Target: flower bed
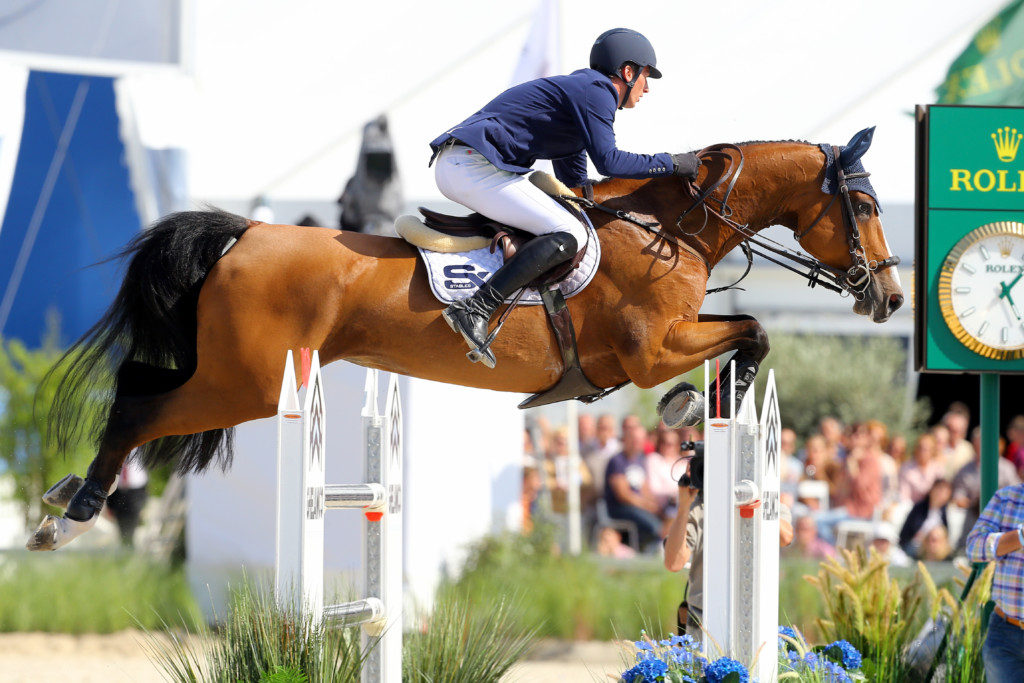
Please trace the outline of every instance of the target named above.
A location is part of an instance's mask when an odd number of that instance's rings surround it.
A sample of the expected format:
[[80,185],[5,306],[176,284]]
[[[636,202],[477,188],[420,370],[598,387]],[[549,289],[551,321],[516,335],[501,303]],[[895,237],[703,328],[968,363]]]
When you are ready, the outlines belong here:
[[[672,635],[667,639],[653,641],[642,631],[640,640],[633,643],[635,664],[621,674],[621,681],[628,683],[749,683],[756,681],[742,663],[728,657],[711,660],[703,655],[693,637]],[[781,627],[779,641],[779,680],[848,683],[866,680],[861,670],[862,656],[848,641],[838,640],[830,644],[811,648],[798,631],[788,627]]]

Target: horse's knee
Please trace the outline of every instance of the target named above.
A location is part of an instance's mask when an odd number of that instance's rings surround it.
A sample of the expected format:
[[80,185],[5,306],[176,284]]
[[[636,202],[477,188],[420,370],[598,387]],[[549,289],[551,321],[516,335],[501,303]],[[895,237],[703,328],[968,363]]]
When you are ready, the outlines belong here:
[[754,317],[749,317],[750,327],[748,334],[749,353],[753,356],[754,360],[759,362],[765,358],[770,350],[770,345],[767,333],[763,326]]

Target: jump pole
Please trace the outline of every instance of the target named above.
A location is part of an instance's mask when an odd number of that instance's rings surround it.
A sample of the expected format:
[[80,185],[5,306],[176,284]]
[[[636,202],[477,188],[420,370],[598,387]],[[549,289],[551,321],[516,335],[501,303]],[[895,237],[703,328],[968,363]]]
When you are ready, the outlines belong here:
[[[402,461],[403,455],[401,405],[396,375],[390,375],[384,415],[379,412],[377,391],[378,371],[367,370],[362,418],[362,445],[364,457],[364,484],[325,485],[325,438],[326,426],[323,384],[318,352],[314,351],[303,377],[308,377],[301,408],[296,387],[293,354],[288,350],[278,409],[278,480],[277,501],[275,595],[278,604],[311,625],[363,626],[365,646],[373,646],[361,672],[363,683],[401,683],[402,620]],[[364,565],[362,592],[366,598],[347,603],[325,606],[323,561],[325,509],[363,509],[365,518],[362,549]]]
[[[704,528],[704,580],[703,641],[705,653],[710,659],[728,655],[753,669],[753,675],[764,682],[777,678],[778,649],[779,537],[779,438],[781,426],[774,372],[769,371],[760,421],[757,417],[753,386],[746,394],[737,413],[735,404],[734,363],[729,376],[729,417],[713,416],[709,392],[705,399]],[[705,361],[705,386],[708,393],[713,380],[709,363]]]

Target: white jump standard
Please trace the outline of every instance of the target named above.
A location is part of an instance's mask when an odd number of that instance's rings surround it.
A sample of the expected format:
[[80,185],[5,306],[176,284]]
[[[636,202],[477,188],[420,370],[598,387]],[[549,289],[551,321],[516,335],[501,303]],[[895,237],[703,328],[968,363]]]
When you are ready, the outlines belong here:
[[[279,605],[318,625],[324,619],[328,625],[364,627],[364,641],[379,637],[362,668],[363,683],[401,683],[403,578],[402,573],[402,419],[397,377],[392,373],[388,386],[384,416],[378,411],[377,370],[367,370],[363,419],[364,484],[332,485],[325,484],[325,446],[326,416],[318,351],[310,359],[304,399],[300,409],[292,351],[288,352],[278,409],[278,470],[275,595]],[[364,565],[363,600],[324,606],[324,513],[325,509],[364,509],[363,559]]]
[[[727,392],[730,418],[708,416],[716,409],[711,404],[711,374],[705,361],[705,438],[704,485],[705,494],[704,539],[704,651],[711,659],[727,655],[747,666],[757,663],[752,672],[761,682],[777,680],[778,648],[779,548],[779,438],[781,426],[774,374],[769,371],[760,421],[757,417],[753,385],[743,398],[737,414],[734,403],[735,387],[731,385]],[[725,380],[733,383],[734,369]]]

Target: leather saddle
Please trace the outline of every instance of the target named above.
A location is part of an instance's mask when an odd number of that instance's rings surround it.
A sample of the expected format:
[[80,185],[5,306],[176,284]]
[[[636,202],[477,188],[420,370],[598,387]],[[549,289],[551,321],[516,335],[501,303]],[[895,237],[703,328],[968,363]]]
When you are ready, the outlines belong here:
[[[587,241],[572,259],[546,272],[528,286],[538,289],[561,355],[563,366],[562,376],[553,386],[529,397],[519,404],[519,408],[524,409],[572,399],[591,402],[603,397],[607,391],[591,383],[581,368],[573,322],[563,294],[557,283],[566,278],[581,262],[590,242],[589,237]],[[483,238],[484,245],[489,239],[491,253],[501,247],[506,260],[512,257],[523,243],[534,237],[531,233],[496,222],[478,213],[462,216],[450,215],[419,207],[425,226],[446,236],[458,238]],[[580,219],[590,236],[590,228],[580,207],[549,191],[552,198]],[[499,321],[499,326],[516,304],[512,303]]]
[[[493,254],[497,248],[501,248],[506,261],[512,257],[525,242],[535,237],[532,233],[513,227],[502,224],[476,212],[463,216],[446,214],[423,207],[418,207],[424,223],[428,228],[453,237],[482,237],[490,240],[490,250]],[[573,258],[547,271],[536,280],[530,283],[530,287],[538,288],[560,282],[579,266],[589,245],[589,238]],[[589,235],[588,225],[584,216],[577,206],[557,195],[551,197],[580,220]]]

